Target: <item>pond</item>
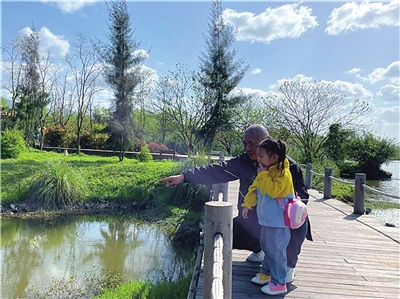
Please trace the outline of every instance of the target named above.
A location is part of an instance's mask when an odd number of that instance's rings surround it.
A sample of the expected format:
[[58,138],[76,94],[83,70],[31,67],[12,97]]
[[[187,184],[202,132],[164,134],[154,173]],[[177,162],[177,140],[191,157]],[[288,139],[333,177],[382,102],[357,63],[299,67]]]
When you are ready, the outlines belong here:
[[172,281],[187,275],[187,271],[190,267],[191,252],[174,248],[167,236],[155,227],[149,224],[136,222],[130,219],[119,219],[115,217],[81,217],[66,220],[51,224],[39,221],[16,219],[2,219],[1,224],[1,235],[0,260],[2,265],[1,278],[1,298],[26,298],[28,290],[32,294],[32,288],[36,290],[42,290],[49,287],[54,281],[67,280],[72,276],[77,277],[78,281],[88,276],[97,277],[109,273],[118,273],[123,275],[126,280],[133,281],[144,279],[155,282],[163,278],[167,278]]

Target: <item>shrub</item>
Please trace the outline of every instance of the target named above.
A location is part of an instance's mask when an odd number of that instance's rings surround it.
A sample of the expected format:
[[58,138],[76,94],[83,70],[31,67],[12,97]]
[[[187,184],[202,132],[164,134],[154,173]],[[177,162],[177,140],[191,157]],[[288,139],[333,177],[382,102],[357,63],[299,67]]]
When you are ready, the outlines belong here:
[[148,142],[148,146],[151,152],[156,153],[154,152],[159,152],[159,150],[168,150],[168,147],[165,145],[161,143],[154,142],[150,142],[149,144]]
[[21,152],[25,151],[26,148],[22,132],[13,129],[9,129],[4,131],[1,136],[1,157],[2,159],[13,158],[17,158]]
[[104,149],[106,146],[107,141],[109,137],[109,135],[108,134],[95,132],[94,131],[90,132],[86,130],[82,132],[81,139],[81,146],[82,148],[95,149]]
[[48,127],[45,132],[44,139],[44,143],[55,147],[59,146],[62,147],[72,147],[72,148],[76,146],[76,132],[74,128],[70,125],[67,125],[63,126],[59,125],[55,127]]
[[71,168],[66,161],[53,161],[46,163],[44,168],[40,170],[38,174],[34,176],[32,185],[28,194],[28,200],[30,201],[37,202],[48,208],[61,207],[69,205],[78,201],[81,197],[86,185],[86,182],[78,169]]
[[137,151],[141,151],[142,147],[146,145],[146,142],[142,140],[138,139],[136,139],[133,145],[133,150],[137,152]]
[[153,159],[152,155],[150,153],[149,147],[147,145],[143,145],[141,148],[140,152],[137,157],[138,157],[139,161],[144,162],[152,161]]
[[383,164],[388,162],[396,156],[397,148],[397,144],[392,140],[380,137],[376,137],[369,132],[360,138],[354,138],[350,140],[346,150],[349,152],[349,158],[354,161],[357,161],[358,164],[355,172],[365,173],[369,180],[379,179],[388,176],[380,168]]

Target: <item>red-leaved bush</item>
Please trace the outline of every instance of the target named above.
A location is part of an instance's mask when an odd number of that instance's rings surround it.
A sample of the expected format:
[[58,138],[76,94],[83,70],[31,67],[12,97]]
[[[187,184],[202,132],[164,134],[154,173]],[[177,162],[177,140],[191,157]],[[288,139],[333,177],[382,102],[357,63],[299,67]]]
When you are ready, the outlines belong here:
[[153,142],[151,142],[147,144],[150,151],[151,152],[159,152],[159,150],[167,150],[168,148],[167,146],[161,143]]

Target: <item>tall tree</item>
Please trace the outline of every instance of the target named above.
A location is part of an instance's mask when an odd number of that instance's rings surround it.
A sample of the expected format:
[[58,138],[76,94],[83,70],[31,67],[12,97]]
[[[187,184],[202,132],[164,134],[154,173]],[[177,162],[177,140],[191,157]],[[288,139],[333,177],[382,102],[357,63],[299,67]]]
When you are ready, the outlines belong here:
[[45,126],[47,118],[52,112],[55,108],[56,101],[54,99],[53,94],[53,90],[56,88],[58,73],[60,71],[60,67],[55,66],[52,62],[51,58],[50,51],[45,52],[47,53],[42,53],[39,62],[38,66],[39,78],[39,92],[44,102],[39,112],[38,118],[39,142],[39,146],[41,150],[43,149],[44,135]]
[[148,113],[145,108],[148,107],[149,102],[151,93],[154,85],[155,79],[155,71],[151,69],[147,68],[142,68],[142,69],[139,75],[139,82],[134,91],[134,104],[140,113],[136,113],[137,116],[135,130],[136,128],[136,137],[142,140],[146,140],[147,135],[145,130],[146,122],[146,117]]
[[214,0],[212,4],[211,13],[209,20],[209,24],[208,35],[205,39],[206,43],[206,52],[201,54],[200,61],[200,70],[202,73],[202,83],[207,90],[207,94],[209,101],[206,114],[207,118],[204,125],[197,133],[203,138],[206,147],[211,150],[214,138],[217,131],[221,129],[228,129],[231,125],[231,118],[233,110],[240,102],[241,98],[230,95],[230,93],[238,84],[243,77],[248,68],[243,59],[235,61],[235,57],[237,52],[232,46],[235,40],[236,31],[234,27],[224,21],[222,14],[222,0]]
[[[168,120],[168,122],[176,131],[175,137],[186,146],[188,153],[194,153],[198,148],[199,138],[196,133],[204,124],[205,114],[204,106],[205,101],[203,88],[199,81],[199,75],[195,71],[189,70],[187,65],[182,64],[178,64],[176,71],[170,71],[167,76],[161,77],[154,92],[154,99],[156,100],[153,105],[155,112],[160,114],[159,122]],[[159,124],[166,127],[167,123]]]
[[156,117],[158,123],[159,131],[159,141],[164,144],[166,142],[168,133],[170,129],[168,118],[169,118],[168,112],[170,111],[168,107],[168,103],[166,103],[167,95],[167,91],[163,90],[163,86],[166,82],[162,79],[158,81],[156,86],[153,91],[154,93],[154,105],[151,105],[152,109],[149,111],[153,112]]
[[72,55],[65,58],[70,67],[71,72],[72,72],[75,85],[74,95],[76,99],[77,116],[76,119],[77,138],[76,143],[77,152],[80,152],[81,135],[85,116],[87,115],[95,94],[102,89],[98,83],[102,70],[101,58],[97,54],[95,48],[91,45],[83,34],[77,33],[77,42],[75,46],[75,51]]
[[113,115],[112,120],[109,125],[110,139],[113,149],[119,150],[119,160],[122,161],[124,157],[125,151],[132,147],[134,136],[134,127],[132,115],[133,107],[133,92],[140,79],[140,67],[145,58],[141,55],[133,55],[139,45],[132,39],[133,32],[131,28],[127,4],[125,0],[112,1],[109,7],[109,17],[110,21],[109,28],[110,32],[108,36],[111,43],[106,48],[104,56],[106,64],[105,71],[105,75],[106,81],[114,91]]
[[269,103],[272,113],[272,122],[277,127],[281,127],[286,129],[292,134],[294,142],[301,152],[305,162],[311,163],[316,158],[320,158],[325,150],[324,144],[328,137],[329,127],[332,124],[338,124],[344,129],[350,129],[359,130],[358,124],[363,120],[363,116],[370,112],[369,106],[365,102],[355,99],[352,105],[345,105],[345,98],[338,89],[334,88],[333,83],[319,82],[304,82],[286,81],[279,87],[279,93],[271,98]]
[[68,80],[68,72],[61,77],[57,77],[58,84],[52,90],[51,96],[54,103],[54,109],[52,109],[52,120],[55,126],[59,125],[63,126],[67,125],[72,116],[75,111],[74,105],[76,106],[74,95],[76,89],[72,85]]
[[24,131],[25,139],[27,144],[33,144],[33,140],[37,137],[37,130],[39,126],[39,115],[43,108],[47,105],[48,95],[42,92],[39,87],[40,83],[39,64],[40,60],[39,45],[39,37],[38,33],[33,26],[27,34],[23,36],[20,44],[21,50],[21,55],[23,67],[23,76],[19,86],[17,87],[18,93],[18,102],[16,102],[16,126]]
[[327,157],[336,162],[339,166],[344,163],[346,158],[347,158],[348,154],[345,149],[346,145],[350,139],[355,137],[355,133],[354,131],[342,129],[340,124],[335,123],[330,125],[328,134],[324,143],[325,151]]

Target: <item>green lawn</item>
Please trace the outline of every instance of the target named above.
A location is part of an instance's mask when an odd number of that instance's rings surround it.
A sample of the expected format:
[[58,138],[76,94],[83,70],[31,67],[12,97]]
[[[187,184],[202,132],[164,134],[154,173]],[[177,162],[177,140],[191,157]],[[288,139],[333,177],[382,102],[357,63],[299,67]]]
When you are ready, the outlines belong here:
[[0,164],[1,170],[1,195],[2,203],[16,203],[21,201],[23,195],[28,189],[32,183],[32,179],[36,173],[46,165],[46,162],[57,161],[66,161],[70,167],[76,167],[81,171],[83,179],[86,181],[88,187],[82,196],[81,200],[85,201],[95,199],[107,199],[111,200],[132,199],[144,200],[148,198],[151,193],[159,184],[158,179],[174,172],[178,165],[170,160],[154,161],[142,163],[135,159],[130,159],[126,158],[120,163],[117,157],[103,157],[71,154],[66,156],[62,154],[53,152],[41,152],[35,150],[21,154],[18,159],[9,159],[1,160]]

